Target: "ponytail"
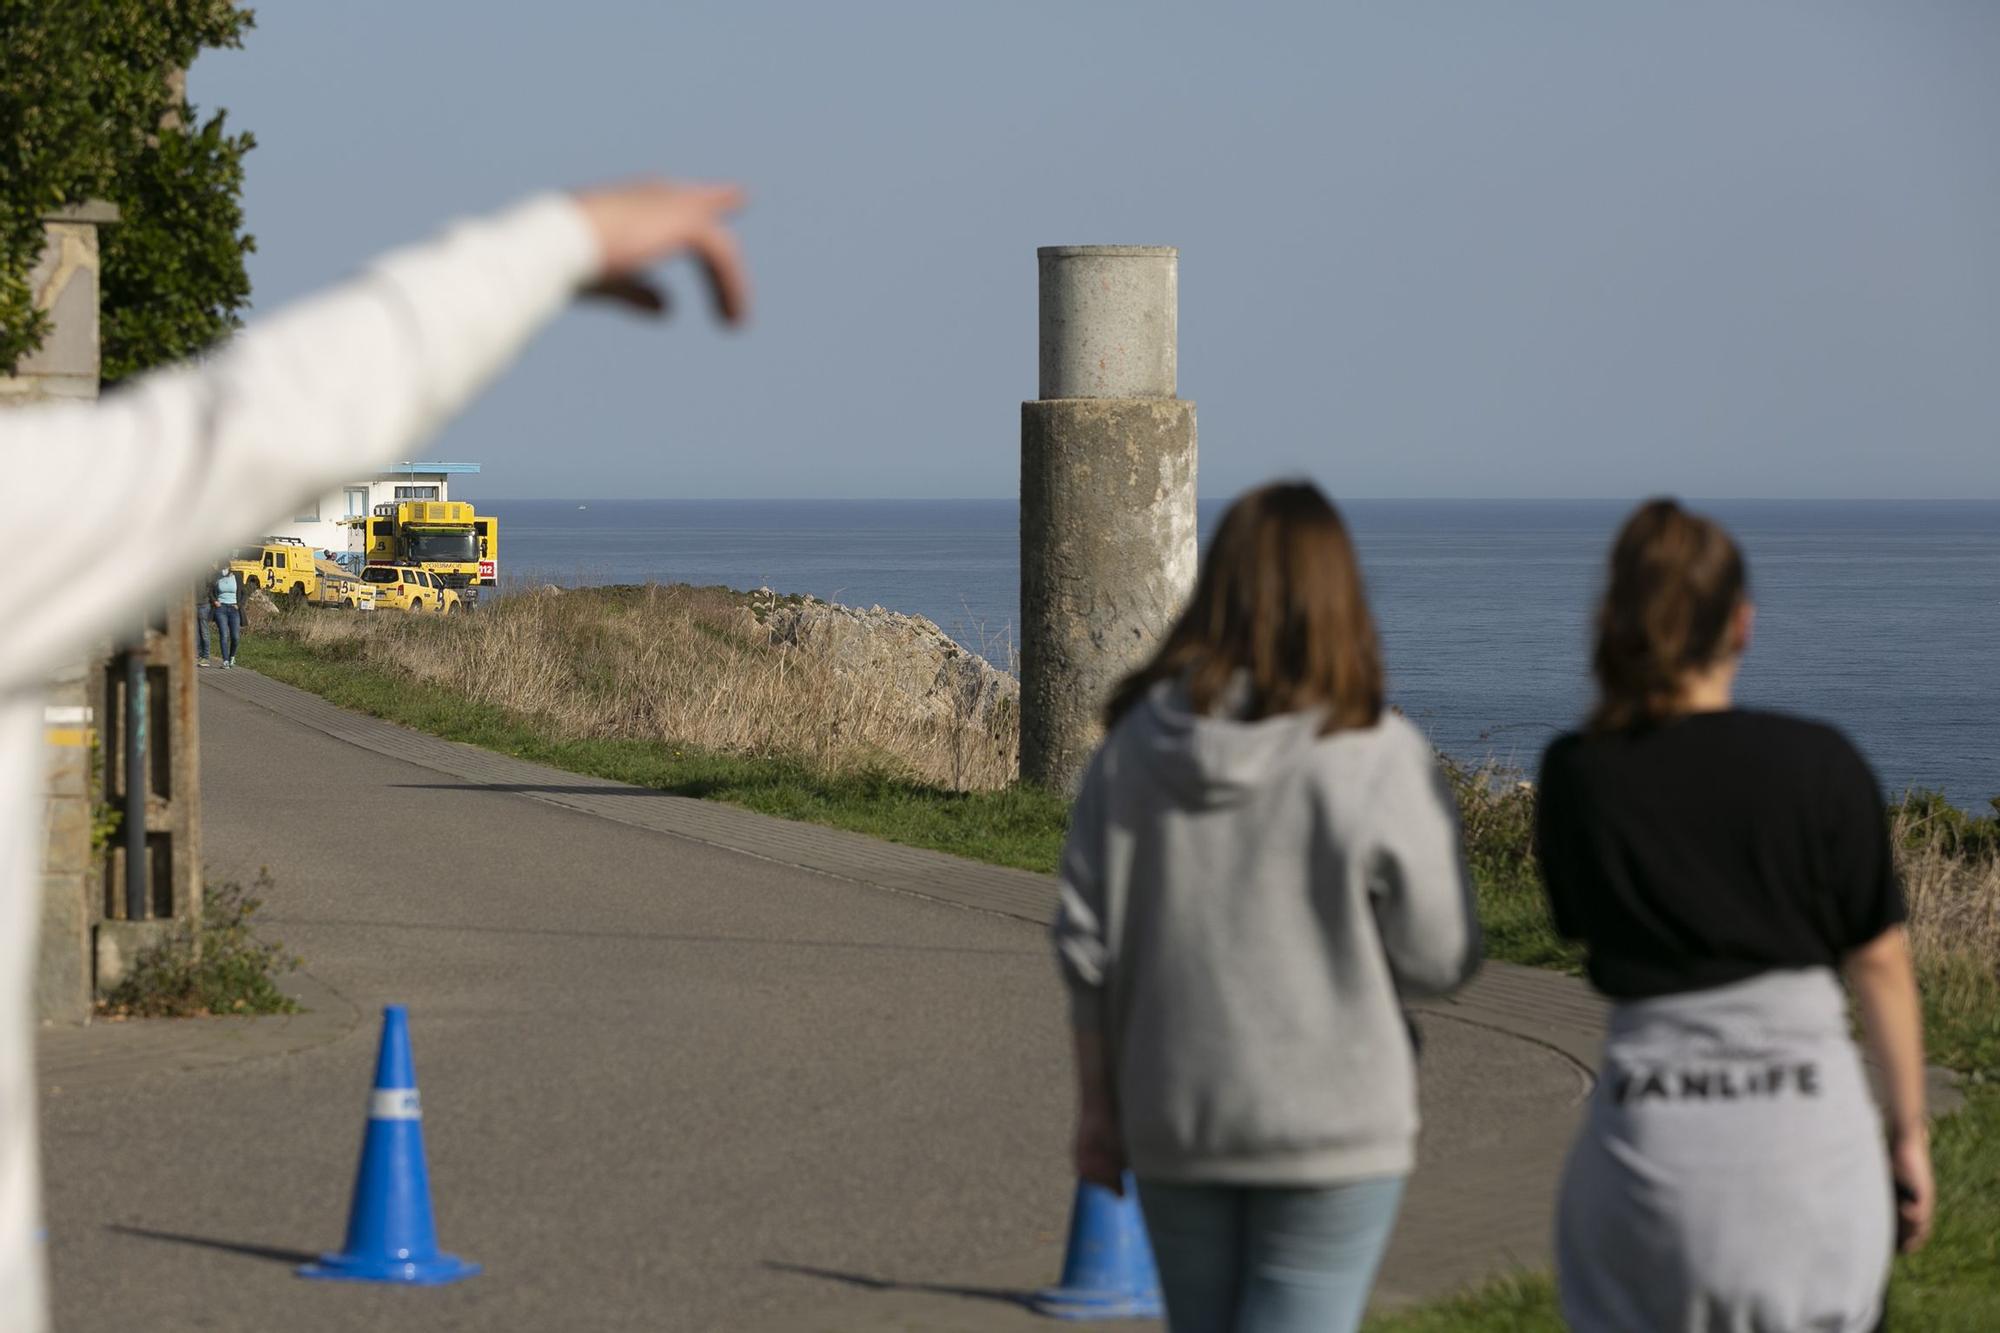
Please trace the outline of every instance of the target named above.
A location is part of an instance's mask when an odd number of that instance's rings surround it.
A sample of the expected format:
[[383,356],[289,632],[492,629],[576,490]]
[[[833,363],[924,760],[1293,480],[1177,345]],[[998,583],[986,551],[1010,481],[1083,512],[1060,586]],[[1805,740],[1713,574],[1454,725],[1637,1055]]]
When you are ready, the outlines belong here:
[[1588,724],[1596,732],[1624,731],[1659,721],[1673,711],[1687,673],[1715,663],[1725,652],[1732,617],[1747,594],[1745,563],[1733,539],[1714,521],[1688,512],[1674,500],[1661,498],[1641,504],[1620,530],[1611,554],[1609,583],[1597,615],[1593,670],[1600,694]]

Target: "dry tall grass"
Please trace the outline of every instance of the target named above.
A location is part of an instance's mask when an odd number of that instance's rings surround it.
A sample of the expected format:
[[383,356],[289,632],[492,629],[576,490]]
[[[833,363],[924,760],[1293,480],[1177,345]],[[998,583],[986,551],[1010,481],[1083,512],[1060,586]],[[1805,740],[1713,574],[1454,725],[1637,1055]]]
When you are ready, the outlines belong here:
[[1914,952],[1926,959],[1966,953],[2000,969],[2000,857],[1961,845],[1934,813],[1908,805],[1896,809],[1892,822],[1909,910],[1909,929]]
[[982,719],[966,708],[920,709],[905,693],[866,673],[843,671],[813,645],[774,647],[743,596],[724,589],[649,586],[638,588],[521,592],[496,600],[473,614],[442,618],[390,613],[300,612],[268,618],[262,629],[534,719],[559,738],[664,741],[728,753],[801,757],[827,771],[874,768],[957,789],[994,789],[1010,783],[1016,774],[1018,726],[1011,710]]
[[1975,821],[1931,798],[1908,800],[1893,813],[1892,824],[1909,914],[1908,928],[1923,994],[1931,1044],[1939,1057],[1982,1078],[2000,1076],[2000,824],[1993,820]]

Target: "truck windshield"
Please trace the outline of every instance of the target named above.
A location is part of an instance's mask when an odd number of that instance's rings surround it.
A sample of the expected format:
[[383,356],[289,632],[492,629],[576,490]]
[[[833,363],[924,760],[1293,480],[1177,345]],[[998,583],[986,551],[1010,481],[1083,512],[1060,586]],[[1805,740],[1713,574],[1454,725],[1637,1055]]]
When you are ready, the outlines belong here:
[[409,559],[420,563],[443,562],[473,562],[477,559],[474,534],[468,529],[409,529]]

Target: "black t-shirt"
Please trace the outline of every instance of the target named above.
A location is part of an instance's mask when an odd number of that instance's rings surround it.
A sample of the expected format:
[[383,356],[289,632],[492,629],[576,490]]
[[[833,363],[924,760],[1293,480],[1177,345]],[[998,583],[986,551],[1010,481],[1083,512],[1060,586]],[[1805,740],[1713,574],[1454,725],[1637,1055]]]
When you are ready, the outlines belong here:
[[1830,965],[1904,918],[1879,787],[1863,759],[1838,731],[1824,725],[1772,713],[1735,710],[1693,714],[1631,733],[1562,736],[1544,754],[1538,794],[1537,849],[1556,927],[1563,935],[1586,943],[1590,978],[1601,991],[1616,998],[1642,998],[1733,983],[1774,968]]

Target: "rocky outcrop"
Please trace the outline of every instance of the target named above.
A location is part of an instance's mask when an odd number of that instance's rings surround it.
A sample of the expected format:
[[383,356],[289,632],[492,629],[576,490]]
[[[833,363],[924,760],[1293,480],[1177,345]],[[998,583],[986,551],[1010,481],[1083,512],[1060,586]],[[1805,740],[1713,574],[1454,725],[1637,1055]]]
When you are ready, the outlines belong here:
[[904,698],[918,715],[985,726],[1008,722],[1018,711],[1019,681],[961,646],[931,620],[874,607],[862,609],[805,598],[779,597],[762,588],[752,595],[751,610],[774,647],[811,651],[824,656],[839,671],[877,679]]

